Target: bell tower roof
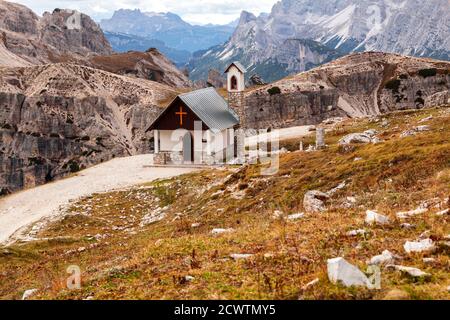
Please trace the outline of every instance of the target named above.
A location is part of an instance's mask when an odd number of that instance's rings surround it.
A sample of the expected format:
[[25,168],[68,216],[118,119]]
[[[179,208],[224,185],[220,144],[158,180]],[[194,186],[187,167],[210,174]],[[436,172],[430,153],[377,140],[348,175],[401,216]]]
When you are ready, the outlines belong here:
[[242,73],[246,73],[247,71],[245,67],[239,62],[237,61],[232,62],[225,70],[224,73],[228,73],[229,69],[233,66],[234,66]]

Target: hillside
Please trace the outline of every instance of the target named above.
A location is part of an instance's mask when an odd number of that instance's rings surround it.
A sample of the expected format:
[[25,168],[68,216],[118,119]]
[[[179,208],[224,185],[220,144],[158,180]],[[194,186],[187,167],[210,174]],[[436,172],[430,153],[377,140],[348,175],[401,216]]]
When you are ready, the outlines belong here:
[[275,128],[302,125],[315,124],[332,117],[339,116],[355,117],[376,115],[396,110],[417,109],[433,105],[446,104],[450,98],[450,62],[428,59],[408,57],[392,54],[372,52],[366,52],[349,55],[312,70],[288,77],[276,82],[263,86],[248,89],[245,93],[245,109],[246,121],[245,125],[249,128]]
[[116,74],[139,78],[155,81],[161,83],[174,87],[189,87],[190,83],[188,77],[183,73],[177,69],[175,65],[156,49],[149,49],[144,52],[133,51],[129,51],[125,53],[118,53],[110,55],[95,56],[89,59],[87,65]]
[[0,134],[1,138],[0,163],[0,193],[4,194],[45,183],[114,157],[148,152],[150,147],[149,137],[143,132],[161,109],[161,101],[168,101],[178,93],[173,88],[156,82],[122,76],[91,68],[72,64],[63,63],[19,68],[0,68],[0,103],[3,107],[0,112]]
[[239,24],[230,39],[223,44],[212,47],[196,54],[190,64],[193,79],[205,79],[207,71],[204,67],[213,62],[212,68],[218,69],[238,59],[247,66],[250,72],[257,72],[267,81],[275,81],[286,76],[310,69],[316,66],[330,61],[337,56],[358,52],[378,51],[418,57],[426,57],[443,60],[450,60],[450,3],[446,0],[432,0],[428,6],[419,0],[390,1],[386,0],[282,0],[274,4],[270,14],[257,16],[243,11]]
[[[0,250],[1,298],[20,298],[25,290],[36,288],[35,299],[337,299],[448,299],[449,275],[449,226],[448,222],[450,171],[450,106],[440,108],[397,112],[368,119],[347,120],[327,126],[326,149],[312,152],[297,151],[299,141],[284,141],[280,144],[292,151],[281,155],[279,172],[271,176],[261,176],[260,164],[210,170],[154,182],[121,191],[91,195],[74,203],[60,220],[47,225],[30,229],[35,241],[20,243]],[[361,287],[347,287],[330,283],[327,274],[327,259],[342,257],[365,272],[367,261],[385,250],[392,252],[391,264],[418,268],[427,274],[412,277],[381,265],[381,289],[371,290]],[[350,133],[361,132],[370,129],[375,130],[379,143],[339,145],[337,140]],[[306,211],[305,193],[311,190],[327,192],[329,198],[324,204],[324,212]],[[79,290],[66,290],[67,268],[71,264],[81,268],[82,284]],[[433,250],[411,253],[405,252],[404,243],[420,239],[433,242]],[[386,225],[365,224],[366,210],[374,210],[390,218]],[[418,126],[427,126],[427,130],[416,131],[408,136],[404,133]],[[303,138],[305,147],[314,141],[314,137]]]
[[[112,49],[99,26],[87,15],[71,10],[55,9],[52,13],[46,12],[39,18],[35,13],[25,6],[6,1],[0,0],[0,59],[2,56],[2,51],[8,50],[9,54],[19,57],[14,65],[40,64],[52,62],[75,62],[96,54],[112,54]],[[0,66],[11,66],[11,59],[0,60]]]

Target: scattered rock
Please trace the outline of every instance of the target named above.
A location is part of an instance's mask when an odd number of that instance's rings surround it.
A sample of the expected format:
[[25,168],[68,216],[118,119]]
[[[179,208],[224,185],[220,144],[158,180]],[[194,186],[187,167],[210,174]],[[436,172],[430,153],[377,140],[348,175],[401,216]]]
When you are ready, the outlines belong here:
[[185,276],[185,281],[187,282],[191,282],[195,280],[196,279],[192,276],[189,275]]
[[328,196],[332,196],[333,195],[340,190],[344,189],[346,185],[346,182],[344,181],[342,182],[337,186],[330,190],[326,193]]
[[284,215],[284,213],[282,211],[278,210],[274,210],[274,212],[272,214],[272,218],[275,219],[279,219],[283,217]]
[[250,258],[253,257],[253,254],[230,254],[230,257],[235,260],[245,260]]
[[428,277],[431,275],[427,273],[426,273],[421,270],[417,268],[412,267],[408,267],[399,265],[388,265],[387,264],[386,269],[391,269],[399,271],[411,277],[416,278],[423,278]]
[[435,245],[431,239],[423,239],[425,240],[415,241],[408,241],[404,244],[404,248],[407,253],[418,252],[424,252],[431,251],[435,249]]
[[142,219],[140,225],[142,227],[147,225],[150,224],[161,221],[162,220],[166,217],[166,213],[164,211],[165,208],[160,208],[158,207],[157,209],[145,215]]
[[230,233],[234,232],[234,229],[232,228],[222,229],[224,228],[215,228],[210,232],[215,235]]
[[434,118],[432,117],[434,116],[429,116],[427,117],[422,119],[418,122],[421,123],[426,122]]
[[301,288],[303,292],[304,291],[305,291],[309,289],[315,285],[319,283],[319,278],[315,278],[315,279],[311,281],[306,284]]
[[303,213],[299,213],[295,214],[292,214],[288,216],[287,216],[286,220],[290,221],[294,221],[302,218],[306,215]]
[[261,76],[257,74],[253,74],[249,79],[248,81],[248,85],[250,86],[259,85],[263,85],[267,84],[261,77]]
[[388,217],[380,214],[375,211],[369,210],[366,211],[366,215],[365,222],[368,224],[378,224],[383,225],[388,224],[390,220],[389,219]]
[[94,300],[94,296],[87,296],[87,297],[82,300]]
[[34,288],[35,289],[29,289],[24,292],[22,298],[22,300],[27,300],[36,293],[38,292],[38,289]]
[[430,131],[431,129],[429,125],[420,125],[422,126],[417,126],[415,129],[415,131],[419,132]]
[[382,254],[372,257],[368,263],[368,264],[372,265],[376,265],[393,264],[395,259],[395,256],[388,250],[384,250],[382,253]]
[[423,258],[423,262],[426,263],[427,263],[431,264],[435,262],[437,260],[434,258],[430,258],[431,257],[427,258]]
[[429,131],[431,130],[430,126],[426,125],[421,125],[409,130],[407,130],[401,133],[400,137],[402,138],[404,137],[413,136],[417,133],[420,132]]
[[191,228],[196,228],[200,227],[201,224],[199,223],[192,223],[191,226]]
[[415,225],[408,223],[403,223],[399,226],[402,228],[407,229],[411,229],[415,227]]
[[308,212],[322,212],[326,210],[325,203],[329,198],[329,195],[320,191],[316,190],[312,190],[305,193],[303,203],[304,209]]
[[363,235],[367,234],[367,231],[363,229],[355,229],[357,230],[352,230],[347,232],[346,235],[348,236],[352,236]]
[[443,210],[436,213],[437,216],[441,216],[448,215],[450,211],[449,207],[448,209]]
[[359,286],[372,287],[368,279],[364,273],[360,271],[357,267],[349,263],[342,257],[327,260],[327,271],[329,280],[334,284],[341,283],[347,287],[354,286]]
[[406,218],[422,214],[428,211],[428,209],[426,208],[420,207],[413,210],[408,211],[398,212],[396,214],[397,218],[402,219],[406,219]]
[[406,291],[398,289],[393,289],[388,292],[383,299],[384,300],[409,300],[409,295]]
[[373,140],[372,139],[370,136],[363,133],[353,133],[345,136],[339,140],[339,144],[341,145],[345,145],[353,143],[369,143]]

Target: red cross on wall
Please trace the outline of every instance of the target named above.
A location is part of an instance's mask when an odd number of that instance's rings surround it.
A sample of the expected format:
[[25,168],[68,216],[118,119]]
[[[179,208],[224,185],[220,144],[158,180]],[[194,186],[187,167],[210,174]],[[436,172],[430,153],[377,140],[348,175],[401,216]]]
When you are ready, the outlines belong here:
[[180,126],[184,125],[183,124],[183,116],[188,114],[186,113],[188,112],[184,112],[182,106],[180,106],[180,108],[179,112],[175,112],[176,115],[179,115],[180,119]]

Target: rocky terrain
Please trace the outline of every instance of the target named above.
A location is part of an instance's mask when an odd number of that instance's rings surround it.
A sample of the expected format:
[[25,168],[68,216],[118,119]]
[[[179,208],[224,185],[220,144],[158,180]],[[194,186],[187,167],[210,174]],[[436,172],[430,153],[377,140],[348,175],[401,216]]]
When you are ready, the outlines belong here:
[[112,49],[99,26],[88,16],[73,10],[54,9],[53,13],[45,12],[43,17],[39,17],[32,11],[25,6],[5,1],[0,1],[0,58],[8,58],[0,60],[0,66],[39,64],[53,62],[65,62],[83,60],[89,56],[99,54],[112,54]]
[[77,171],[82,168],[116,157],[148,152],[150,147],[149,137],[145,136],[144,131],[152,120],[160,111],[160,102],[169,100],[177,94],[171,87],[151,81],[123,76],[79,65],[62,63],[30,67],[2,68],[0,74],[0,133],[1,137],[0,164],[0,187],[3,194],[24,188],[32,187]]
[[[282,141],[278,170],[270,175],[262,174],[265,164],[252,164],[205,170],[169,179],[153,181],[122,190],[91,195],[74,202],[63,210],[59,218],[48,223],[37,223],[26,230],[27,240],[0,248],[0,298],[5,299],[244,299],[278,299],[295,300],[324,299],[347,300],[408,299],[415,300],[448,299],[450,290],[449,255],[450,251],[449,205],[450,111],[448,107],[402,111],[364,119],[348,119],[320,124],[326,131],[324,148],[315,151],[315,133],[301,138],[308,151],[299,151],[299,139]],[[81,273],[81,287],[76,290],[67,288],[67,266],[79,266]]]
[[257,17],[247,12],[242,13],[240,22],[230,40],[225,43],[197,53],[189,64],[193,79],[206,78],[205,65],[219,69],[233,61],[240,60],[252,72],[256,72],[269,81],[277,80],[288,75],[307,70],[329,61],[337,56],[353,52],[376,51],[395,53],[412,56],[429,57],[444,60],[450,60],[450,3],[446,0],[432,0],[428,6],[419,0],[405,0],[399,1],[381,0],[281,0],[274,5],[269,15],[264,14]]
[[339,116],[357,117],[375,115],[397,110],[418,109],[433,105],[448,104],[450,85],[450,62],[427,59],[407,57],[391,54],[369,52],[349,55],[330,63],[307,72],[301,73],[267,85],[247,90],[245,94],[245,109],[246,121],[245,125],[249,128],[286,127],[299,125],[316,124],[328,118]]
[[145,51],[146,52],[131,51],[124,53],[120,53],[109,55],[100,55],[90,58],[86,64],[95,68],[122,75],[150,80],[165,84],[174,87],[188,87],[191,85],[188,78],[184,73],[177,69],[175,65],[156,49],[152,48]]

